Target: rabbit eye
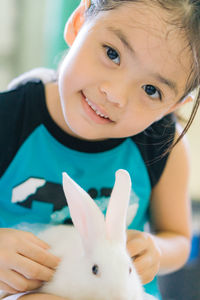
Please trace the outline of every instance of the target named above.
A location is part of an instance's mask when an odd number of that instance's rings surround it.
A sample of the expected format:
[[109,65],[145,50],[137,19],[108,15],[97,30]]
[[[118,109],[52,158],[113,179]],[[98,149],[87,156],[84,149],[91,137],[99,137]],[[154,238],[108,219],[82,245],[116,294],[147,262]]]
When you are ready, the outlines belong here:
[[98,275],[99,271],[99,269],[98,265],[95,264],[92,268],[92,271],[94,275]]
[[132,268],[130,266],[129,270],[129,274],[133,273],[132,272]]

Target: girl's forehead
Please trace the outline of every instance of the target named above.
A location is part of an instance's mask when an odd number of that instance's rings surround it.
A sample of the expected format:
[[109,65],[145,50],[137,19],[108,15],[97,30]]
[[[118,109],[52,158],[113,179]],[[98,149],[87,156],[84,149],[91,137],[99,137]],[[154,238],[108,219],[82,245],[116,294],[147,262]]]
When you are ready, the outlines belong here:
[[100,13],[98,18],[99,26],[113,26],[118,25],[118,27],[123,27],[124,31],[131,34],[131,30],[137,30],[144,34],[148,34],[148,35],[158,39],[162,39],[167,40],[168,35],[171,34],[170,38],[177,38],[180,34],[180,30],[171,24],[170,20],[172,16],[169,15],[167,11],[159,7],[155,6],[148,6],[142,3],[138,2],[134,3],[129,3],[122,5],[117,8],[108,11],[104,11]]

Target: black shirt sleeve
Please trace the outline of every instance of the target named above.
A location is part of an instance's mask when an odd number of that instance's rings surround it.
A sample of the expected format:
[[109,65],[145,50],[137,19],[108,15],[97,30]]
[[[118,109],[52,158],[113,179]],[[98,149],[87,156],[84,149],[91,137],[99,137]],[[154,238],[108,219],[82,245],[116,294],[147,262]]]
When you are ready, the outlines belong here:
[[[29,82],[13,90],[0,93],[0,178],[6,170],[9,165],[20,147],[30,133],[37,126],[40,121],[39,118],[35,118],[35,113],[32,109],[32,103],[38,101],[42,94],[43,88],[40,81],[36,80],[36,81]],[[34,118],[30,117],[34,115]]]

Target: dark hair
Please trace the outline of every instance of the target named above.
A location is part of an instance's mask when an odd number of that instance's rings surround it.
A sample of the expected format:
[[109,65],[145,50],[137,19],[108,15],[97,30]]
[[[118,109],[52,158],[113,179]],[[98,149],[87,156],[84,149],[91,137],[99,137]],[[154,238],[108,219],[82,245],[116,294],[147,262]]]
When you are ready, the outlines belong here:
[[99,12],[104,11],[112,10],[117,8],[124,4],[133,3],[142,3],[148,5],[154,6],[158,6],[166,10],[170,18],[166,21],[177,28],[186,35],[187,42],[186,47],[188,48],[192,56],[191,71],[188,78],[184,93],[179,101],[183,101],[184,98],[190,93],[195,91],[195,99],[192,111],[190,116],[180,136],[174,143],[172,147],[174,147],[184,135],[187,131],[192,123],[197,112],[198,108],[200,104],[200,89],[199,91],[200,83],[200,0],[91,0],[91,4],[86,13],[86,18],[89,17],[96,16]]

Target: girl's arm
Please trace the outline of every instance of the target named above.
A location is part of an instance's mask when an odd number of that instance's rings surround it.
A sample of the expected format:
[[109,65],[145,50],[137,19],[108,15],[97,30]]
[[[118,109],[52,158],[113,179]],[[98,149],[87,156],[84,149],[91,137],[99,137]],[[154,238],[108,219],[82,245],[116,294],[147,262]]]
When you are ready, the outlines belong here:
[[190,235],[191,231],[190,224],[190,205],[188,188],[189,184],[189,162],[187,145],[185,137],[175,147],[170,155],[164,172],[159,182],[152,193],[151,208],[152,221],[156,232],[155,239],[157,245],[160,249],[160,267],[159,274],[165,274],[178,269],[186,262],[190,251]]
[[177,144],[170,154],[164,171],[159,181],[153,190],[150,204],[151,222],[154,230],[154,234],[145,233],[132,230],[128,231],[127,246],[131,256],[134,257],[134,263],[143,283],[148,283],[154,278],[157,273],[164,274],[174,271],[182,267],[187,260],[190,250],[190,205],[188,192],[189,172],[189,163],[187,146],[185,138]]

